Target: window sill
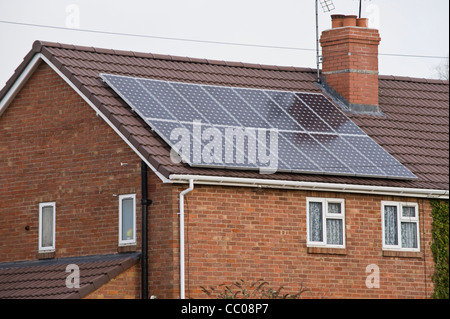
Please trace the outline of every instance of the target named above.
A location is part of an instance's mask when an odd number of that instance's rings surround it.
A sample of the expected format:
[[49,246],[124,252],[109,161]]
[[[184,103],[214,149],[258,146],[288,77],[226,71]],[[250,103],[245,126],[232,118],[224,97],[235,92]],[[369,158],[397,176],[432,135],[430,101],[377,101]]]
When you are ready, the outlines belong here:
[[119,253],[128,252],[135,252],[137,249],[137,245],[135,244],[129,244],[127,245],[122,245],[118,246],[117,252],[118,251]]
[[53,249],[53,251],[41,251],[37,253],[37,259],[41,260],[46,259],[54,259],[56,257],[56,253]]
[[401,251],[395,251],[387,250],[383,250],[383,256],[386,257],[393,257],[412,258],[422,258],[423,256],[422,252]]
[[307,253],[312,254],[321,254],[340,255],[346,255],[347,253],[346,248],[337,248],[317,247],[307,247]]

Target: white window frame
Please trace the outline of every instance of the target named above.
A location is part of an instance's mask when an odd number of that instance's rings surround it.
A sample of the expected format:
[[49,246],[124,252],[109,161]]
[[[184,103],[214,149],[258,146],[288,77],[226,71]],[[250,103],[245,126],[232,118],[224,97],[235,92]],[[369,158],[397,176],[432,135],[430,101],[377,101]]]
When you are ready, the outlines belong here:
[[[419,212],[419,208],[418,203],[405,202],[391,201],[381,201],[382,227],[382,249],[385,250],[395,251],[399,251],[420,252],[420,231]],[[385,242],[385,206],[397,206],[397,239],[398,245],[387,245]],[[402,248],[401,231],[401,222],[413,222],[417,225],[416,229],[417,233],[417,248]],[[407,217],[403,216],[403,207],[415,207],[415,217]]]
[[[136,194],[128,194],[124,195],[119,195],[119,246],[135,245],[136,243]],[[122,212],[123,214],[122,207],[122,201],[125,199],[131,199],[129,198],[133,199],[133,238],[131,239],[126,240],[122,239]]]
[[[56,222],[56,203],[54,202],[46,202],[44,203],[40,203],[39,206],[39,234],[38,238],[39,242],[39,252],[50,252],[55,251],[55,243],[56,231],[55,233],[56,227],[55,228]],[[42,218],[43,208],[45,207],[49,207],[49,206],[53,208],[53,223],[52,227],[53,241],[51,246],[42,246],[42,225],[43,227]]]
[[[345,199],[329,198],[321,198],[307,197],[307,209],[306,213],[307,225],[307,247],[313,247],[336,248],[346,248],[346,240],[345,209]],[[310,202],[322,202],[322,230],[323,232],[322,237],[323,241],[319,242],[310,240],[310,230],[309,223],[310,225],[309,210]],[[327,237],[326,220],[328,219],[342,219],[343,245],[327,244]],[[336,203],[341,205],[341,214],[328,213],[328,203]]]

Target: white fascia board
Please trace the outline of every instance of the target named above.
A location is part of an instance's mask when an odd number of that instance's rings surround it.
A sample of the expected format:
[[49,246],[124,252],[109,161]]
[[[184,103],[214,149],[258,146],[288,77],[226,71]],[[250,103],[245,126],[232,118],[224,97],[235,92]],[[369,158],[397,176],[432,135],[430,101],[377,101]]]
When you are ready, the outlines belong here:
[[36,53],[36,54],[29,63],[2,100],[0,102],[0,116],[8,106],[18,92],[23,86],[31,75],[36,69],[40,62],[43,61],[49,65],[76,93],[80,95],[83,99],[96,113],[99,116],[116,132],[125,142],[150,168],[161,180],[164,183],[174,183],[168,179],[155,169],[149,162],[128,140],[96,106],[51,62],[41,53]]
[[149,162],[130,142],[112,123],[81,91],[55,66],[43,55],[39,53],[40,57],[62,78],[63,78],[65,82],[71,86],[71,88],[75,90],[96,113],[99,116],[124,140],[127,144],[150,168],[161,180],[164,183],[173,183],[164,176],[152,166]]
[[42,60],[38,54],[36,54],[27,65],[15,82],[5,95],[0,102],[0,117],[6,109],[20,90],[24,85],[33,73],[37,68]]
[[197,175],[170,175],[169,177],[172,182],[179,183],[188,183],[191,179],[197,184],[246,187],[267,188],[305,190],[316,191],[337,192],[354,193],[378,195],[386,195],[406,197],[426,198],[449,199],[449,190],[420,189],[412,188],[389,187],[365,185],[344,184],[312,182],[290,181],[263,179],[236,178],[232,177],[207,176]]

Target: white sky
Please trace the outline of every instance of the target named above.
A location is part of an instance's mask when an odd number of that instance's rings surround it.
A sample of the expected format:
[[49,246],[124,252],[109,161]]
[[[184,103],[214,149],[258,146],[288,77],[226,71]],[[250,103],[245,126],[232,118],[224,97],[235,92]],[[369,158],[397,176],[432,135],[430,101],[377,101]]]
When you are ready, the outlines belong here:
[[[0,21],[82,29],[180,39],[198,40],[204,42],[184,41],[126,36],[27,26],[0,22],[0,88],[2,87],[28,52],[36,39],[70,44],[222,60],[315,68],[315,0],[106,0],[0,0]],[[391,56],[387,54],[447,57],[449,52],[449,0],[363,0],[363,17],[370,17],[371,27],[379,28],[382,40],[380,47],[380,74],[430,78],[437,78],[436,67],[444,63],[446,59]],[[320,32],[331,27],[330,14],[358,14],[359,0],[334,0],[335,10],[330,13],[319,12],[319,26]],[[305,50],[272,48],[206,43],[204,41],[309,49]]]

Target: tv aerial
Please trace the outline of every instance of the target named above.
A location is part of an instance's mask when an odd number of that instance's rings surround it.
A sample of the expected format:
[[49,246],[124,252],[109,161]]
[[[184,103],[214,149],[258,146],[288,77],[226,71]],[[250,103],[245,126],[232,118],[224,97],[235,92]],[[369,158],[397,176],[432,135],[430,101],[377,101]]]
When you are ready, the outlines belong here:
[[320,68],[321,58],[319,48],[319,2],[324,12],[325,13],[329,12],[335,9],[334,5],[333,0],[316,0],[316,51],[317,73],[317,82],[319,83],[321,82],[320,75]]

